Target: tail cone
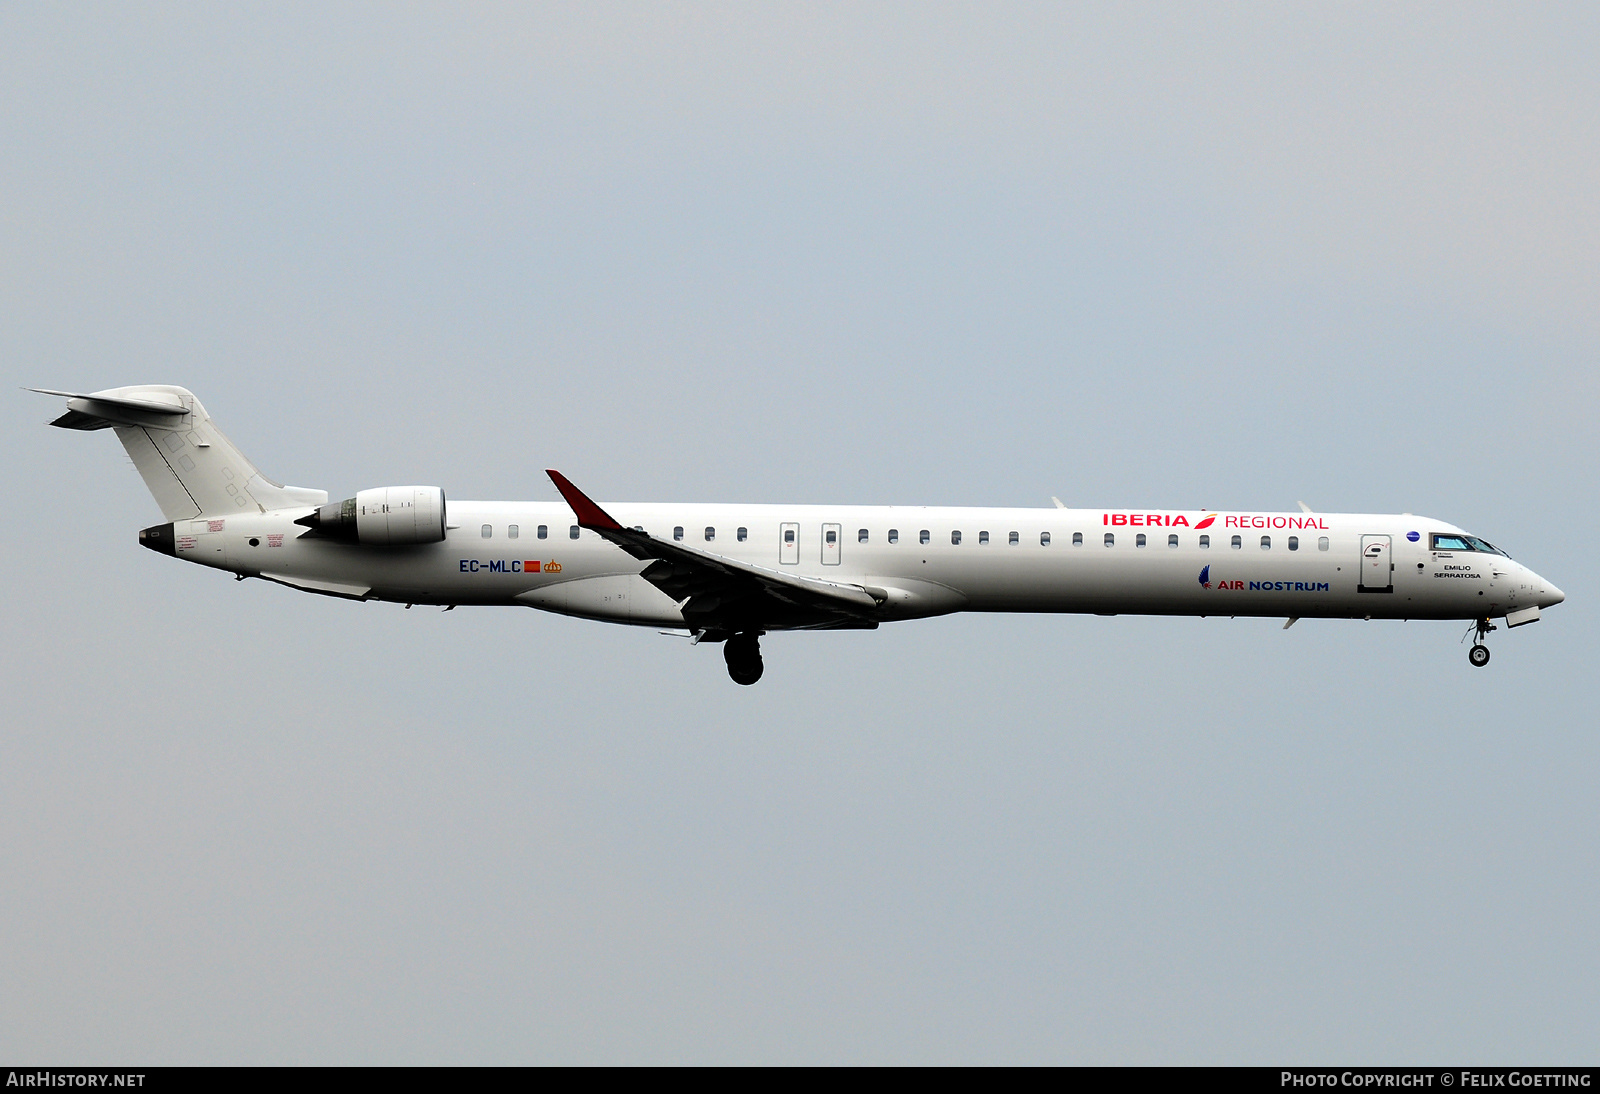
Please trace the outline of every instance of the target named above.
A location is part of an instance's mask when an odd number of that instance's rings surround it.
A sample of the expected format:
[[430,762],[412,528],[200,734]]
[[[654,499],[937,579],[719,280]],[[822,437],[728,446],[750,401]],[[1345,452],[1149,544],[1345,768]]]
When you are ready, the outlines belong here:
[[143,529],[139,533],[139,541],[141,545],[152,550],[172,556],[176,555],[176,548],[174,526],[172,522]]

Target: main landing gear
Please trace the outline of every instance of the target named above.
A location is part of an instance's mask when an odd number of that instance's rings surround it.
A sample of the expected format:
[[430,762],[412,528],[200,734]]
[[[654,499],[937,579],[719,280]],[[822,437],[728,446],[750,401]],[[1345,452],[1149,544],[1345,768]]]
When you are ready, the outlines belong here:
[[725,641],[724,656],[731,679],[742,686],[756,683],[763,676],[764,667],[759,648],[759,632],[744,632],[732,636]]
[[1487,634],[1497,629],[1487,618],[1476,620],[1470,631],[1476,631],[1476,641],[1469,651],[1469,662],[1475,667],[1484,667],[1490,662],[1490,649],[1483,643]]

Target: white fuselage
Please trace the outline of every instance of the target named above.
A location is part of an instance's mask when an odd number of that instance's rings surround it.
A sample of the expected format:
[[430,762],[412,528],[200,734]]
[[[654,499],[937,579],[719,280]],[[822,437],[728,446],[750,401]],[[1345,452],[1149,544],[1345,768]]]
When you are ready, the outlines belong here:
[[[1250,616],[1480,619],[1561,602],[1561,590],[1501,553],[1435,549],[1431,536],[1463,531],[1425,516],[1074,509],[607,503],[618,523],[681,542],[686,546],[768,570],[867,588],[883,594],[876,618],[885,622],[961,611]],[[175,522],[176,557],[317,592],[409,603],[520,605],[605,621],[659,627],[685,627],[678,603],[638,575],[647,566],[592,531],[576,528],[572,509],[561,503],[451,501],[445,540],[416,546],[374,547],[331,541],[294,524],[306,507]]]
[[224,435],[192,392],[174,385],[136,385],[88,393],[34,389],[68,401],[52,426],[75,431],[114,430],[168,522],[139,532],[142,546],[197,563],[330,596],[440,605],[517,605],[610,622],[688,630],[698,642],[721,643],[731,679],[746,686],[762,677],[759,635],[772,630],[857,628],[960,611],[1186,615],[1472,619],[1479,637],[1468,659],[1481,668],[1491,656],[1482,642],[1496,616],[1521,627],[1564,598],[1560,590],[1488,543],[1448,524],[1417,516],[1209,511],[631,503],[599,505],[557,470],[546,470],[562,501],[547,503],[453,501],[437,486],[376,487],[331,504],[324,490],[281,485],[267,477]]

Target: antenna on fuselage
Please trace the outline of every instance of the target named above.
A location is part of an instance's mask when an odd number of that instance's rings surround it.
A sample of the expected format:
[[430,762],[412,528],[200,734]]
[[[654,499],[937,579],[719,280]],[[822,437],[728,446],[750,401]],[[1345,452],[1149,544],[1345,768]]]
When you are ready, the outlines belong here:
[[1297,504],[1302,512],[1309,514],[1314,511],[1302,501],[1298,501]]
[[1050,499],[1058,509],[1065,509],[1066,507],[1062,501],[1057,497],[1052,495]]

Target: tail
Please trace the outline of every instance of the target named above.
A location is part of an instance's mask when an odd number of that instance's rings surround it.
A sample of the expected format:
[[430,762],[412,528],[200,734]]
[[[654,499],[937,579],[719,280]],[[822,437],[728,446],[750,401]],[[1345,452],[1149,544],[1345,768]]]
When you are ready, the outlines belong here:
[[329,497],[325,491],[284,486],[265,477],[217,428],[198,399],[183,387],[148,385],[110,389],[86,395],[41,389],[27,389],[68,398],[67,412],[49,424],[63,428],[82,430],[114,429],[168,521],[237,513],[323,505]]

